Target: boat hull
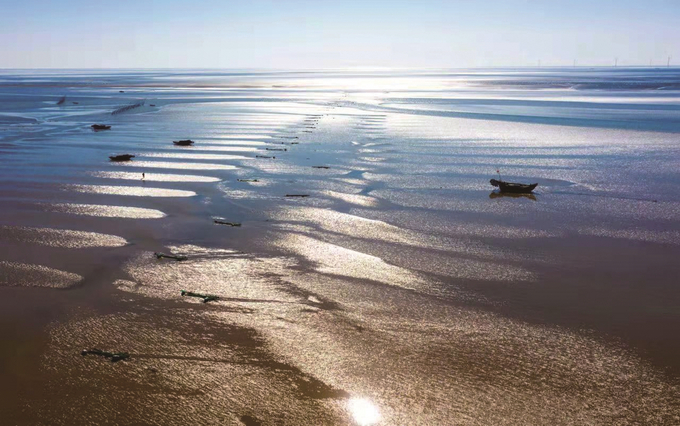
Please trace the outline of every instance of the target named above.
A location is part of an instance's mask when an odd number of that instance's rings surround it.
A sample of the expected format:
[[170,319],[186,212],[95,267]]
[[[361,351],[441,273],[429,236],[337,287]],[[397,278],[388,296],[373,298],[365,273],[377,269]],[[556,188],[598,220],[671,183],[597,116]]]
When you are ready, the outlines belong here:
[[524,184],[507,182],[491,179],[490,183],[494,186],[499,188],[500,192],[505,193],[527,194],[532,192],[538,185],[537,183],[531,184]]
[[129,161],[136,156],[133,155],[125,154],[126,155],[109,156],[110,160],[111,161],[116,162]]

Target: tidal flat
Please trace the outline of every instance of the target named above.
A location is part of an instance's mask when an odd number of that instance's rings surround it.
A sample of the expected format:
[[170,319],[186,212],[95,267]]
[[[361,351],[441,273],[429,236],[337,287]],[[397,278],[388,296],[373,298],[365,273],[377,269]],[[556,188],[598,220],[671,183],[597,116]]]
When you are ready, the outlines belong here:
[[[3,424],[32,425],[114,424],[289,425],[677,425],[680,415],[680,68],[544,68],[540,69],[331,71],[110,70],[0,71],[0,415]],[[539,184],[532,196],[505,196],[488,183],[499,176],[508,181]],[[120,362],[80,351],[93,349],[130,354]],[[213,301],[182,295],[181,290],[218,297]],[[134,154],[130,161],[114,162],[108,156]],[[172,144],[184,138],[195,142],[190,147]],[[111,125],[109,130],[93,131],[92,124]]]

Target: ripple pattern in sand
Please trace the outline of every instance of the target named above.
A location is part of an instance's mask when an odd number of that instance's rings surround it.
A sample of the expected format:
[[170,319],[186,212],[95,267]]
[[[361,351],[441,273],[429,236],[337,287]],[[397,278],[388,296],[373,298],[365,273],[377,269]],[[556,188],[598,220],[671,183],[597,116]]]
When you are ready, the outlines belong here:
[[158,210],[144,208],[123,206],[109,205],[83,204],[71,203],[56,203],[54,204],[43,204],[45,210],[53,212],[65,213],[88,216],[111,218],[140,219],[159,219],[165,217],[165,213]]
[[23,287],[67,288],[73,286],[82,280],[82,277],[76,274],[40,265],[19,263],[14,262],[0,261],[0,286]]
[[119,195],[141,197],[191,197],[196,195],[196,193],[191,191],[172,189],[143,187],[123,186],[91,185],[72,185],[67,188],[73,190],[80,192],[97,194]]
[[98,233],[81,231],[46,228],[17,227],[13,226],[0,226],[0,239],[5,242],[42,245],[51,247],[66,248],[119,247],[125,246],[127,243],[126,239],[117,236]]

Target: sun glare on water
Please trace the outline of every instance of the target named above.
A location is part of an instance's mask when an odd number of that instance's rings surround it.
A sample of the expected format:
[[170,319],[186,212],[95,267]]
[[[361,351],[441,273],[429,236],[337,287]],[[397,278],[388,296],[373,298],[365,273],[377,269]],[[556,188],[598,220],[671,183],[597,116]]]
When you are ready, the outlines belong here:
[[377,424],[381,417],[379,410],[371,401],[365,398],[353,398],[348,401],[348,408],[356,423],[361,426],[368,426]]

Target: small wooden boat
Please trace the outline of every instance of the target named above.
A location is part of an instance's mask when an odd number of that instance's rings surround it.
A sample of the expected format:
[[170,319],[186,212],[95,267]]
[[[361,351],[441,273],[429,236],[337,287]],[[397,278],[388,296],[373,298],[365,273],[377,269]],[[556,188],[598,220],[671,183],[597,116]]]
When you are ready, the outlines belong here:
[[190,146],[194,144],[194,141],[188,139],[186,140],[173,141],[173,144],[179,146]]
[[219,297],[215,295],[197,293],[192,291],[180,290],[181,297],[182,296],[186,296],[200,298],[204,301],[202,302],[205,303],[212,301],[218,301]]
[[135,157],[135,155],[127,154],[121,154],[123,155],[119,155],[109,156],[110,160],[116,162],[130,161],[131,159]]
[[214,222],[216,224],[226,225],[234,227],[241,227],[241,223],[231,222],[215,219]]
[[170,255],[164,253],[156,252],[153,254],[155,255],[157,259],[162,259],[164,258],[173,259],[177,261],[184,261],[188,259],[188,257],[187,256],[179,255],[174,255],[170,254]]
[[538,183],[530,184],[513,183],[509,182],[502,181],[494,179],[490,180],[491,185],[499,188],[500,192],[505,193],[530,193],[537,187]]
[[94,349],[85,350],[81,351],[81,355],[84,356],[91,354],[100,356],[111,359],[111,362],[116,362],[130,358],[130,354],[126,352],[109,352],[94,348]]
[[110,125],[98,124],[95,124],[91,125],[91,128],[96,131],[104,130],[108,130],[112,128],[111,127]]

